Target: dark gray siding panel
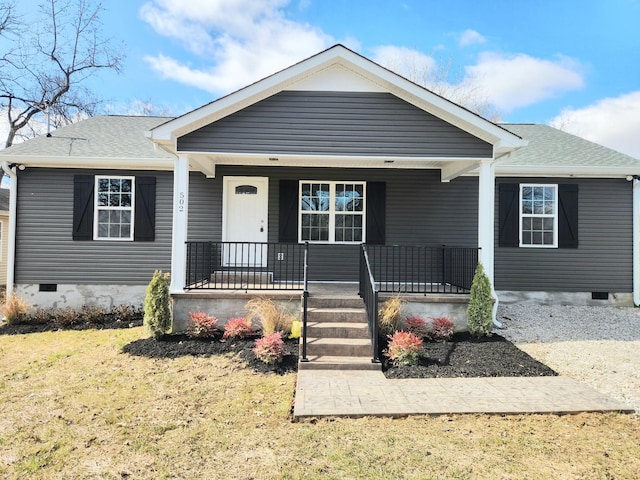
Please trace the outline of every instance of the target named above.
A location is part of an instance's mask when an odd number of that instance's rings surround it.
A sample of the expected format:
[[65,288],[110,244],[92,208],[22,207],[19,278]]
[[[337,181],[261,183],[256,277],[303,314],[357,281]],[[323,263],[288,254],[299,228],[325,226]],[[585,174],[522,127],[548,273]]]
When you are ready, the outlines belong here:
[[[171,254],[172,195],[173,185],[171,172],[165,172],[64,170],[31,168],[19,173],[17,206],[18,212],[16,247],[16,283],[105,284],[139,285],[148,283],[155,269],[169,270]],[[72,241],[72,231],[74,174],[108,174],[156,176],[156,221],[155,242]]]
[[186,135],[178,139],[178,150],[193,152],[226,152],[259,153],[271,156],[281,154],[384,156],[462,157],[492,158],[492,146],[454,126],[390,94],[384,93],[284,91]]
[[[477,178],[461,177],[449,183],[441,183],[437,170],[394,170],[374,169],[349,169],[254,167],[217,166],[217,179],[202,180],[202,189],[209,185],[214,193],[207,194],[210,200],[200,202],[198,206],[190,204],[190,225],[199,225],[196,232],[189,230],[189,240],[221,240],[220,219],[198,210],[208,210],[218,201],[221,205],[223,176],[269,176],[269,242],[278,242],[279,179],[354,181],[386,181],[387,211],[386,244],[442,246],[442,244],[473,247],[477,246]],[[353,245],[327,245],[311,244],[309,278],[318,281],[356,281],[358,277],[358,247]],[[206,227],[207,220],[195,222],[194,217],[213,219],[210,226]],[[206,231],[212,232],[213,238],[206,238]],[[192,175],[191,191],[195,190]]]
[[497,182],[510,183],[579,183],[579,244],[578,248],[551,249],[498,247],[496,229],[495,274],[496,289],[501,290],[591,292],[595,291],[616,292],[632,292],[632,185],[622,179],[501,179]]
[[189,198],[188,223],[188,241],[220,241],[222,236],[222,176],[218,175],[217,178],[209,179],[199,173],[190,173]]

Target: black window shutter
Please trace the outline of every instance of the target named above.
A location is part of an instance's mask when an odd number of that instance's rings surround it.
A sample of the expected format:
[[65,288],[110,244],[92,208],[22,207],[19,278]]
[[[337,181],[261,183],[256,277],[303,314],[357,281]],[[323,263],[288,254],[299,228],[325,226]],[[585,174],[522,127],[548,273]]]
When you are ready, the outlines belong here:
[[155,215],[156,193],[156,177],[136,177],[135,182],[135,212],[134,235],[134,241],[145,241],[150,242],[155,240]]
[[519,184],[499,184],[499,247],[518,247],[519,243]]
[[292,180],[282,179],[279,183],[279,242],[284,243],[298,243],[298,206],[299,184],[298,180]]
[[560,184],[558,187],[559,196],[558,221],[558,248],[578,248],[578,184]]
[[86,241],[93,240],[94,193],[95,183],[93,175],[74,175],[74,195],[73,218],[73,227],[72,236],[73,240]]
[[367,204],[366,225],[366,244],[374,244],[385,245],[385,219],[386,197],[386,182],[367,182],[366,200]]

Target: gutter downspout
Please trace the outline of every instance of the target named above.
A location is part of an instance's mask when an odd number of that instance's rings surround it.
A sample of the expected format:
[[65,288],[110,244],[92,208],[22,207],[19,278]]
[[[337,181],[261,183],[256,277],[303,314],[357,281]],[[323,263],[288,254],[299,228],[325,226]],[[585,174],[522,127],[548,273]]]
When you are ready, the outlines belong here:
[[632,201],[632,212],[633,217],[632,226],[633,230],[632,237],[633,252],[632,256],[633,260],[633,302],[635,306],[640,306],[640,180],[633,178]]
[[9,231],[7,257],[7,274],[6,297],[7,300],[12,297],[14,292],[15,270],[15,243],[16,229],[17,207],[17,176],[15,167],[11,168],[7,160],[3,160],[1,165],[2,169],[10,178],[10,193],[9,216]]

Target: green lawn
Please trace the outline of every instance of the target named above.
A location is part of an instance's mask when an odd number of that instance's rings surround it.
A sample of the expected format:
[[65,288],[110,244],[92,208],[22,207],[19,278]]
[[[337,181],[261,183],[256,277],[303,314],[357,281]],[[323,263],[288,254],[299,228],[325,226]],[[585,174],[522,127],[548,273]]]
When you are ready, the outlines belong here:
[[469,415],[438,417],[331,419],[292,424],[290,415],[295,387],[295,374],[283,376],[254,374],[238,360],[227,357],[163,359],[148,359],[121,353],[122,346],[145,336],[141,327],[127,330],[67,331],[0,337],[0,478],[84,479],[89,478],[139,479],[186,478],[198,479],[397,478],[529,478],[640,479],[640,417],[636,415],[603,414],[499,416]]

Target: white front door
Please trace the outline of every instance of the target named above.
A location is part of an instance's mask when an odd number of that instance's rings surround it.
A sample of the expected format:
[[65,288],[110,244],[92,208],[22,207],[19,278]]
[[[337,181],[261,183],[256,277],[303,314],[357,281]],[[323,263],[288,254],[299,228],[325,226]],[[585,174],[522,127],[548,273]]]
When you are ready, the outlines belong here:
[[[230,267],[263,267],[267,265],[267,246],[255,244],[268,241],[268,177],[232,177],[226,176],[223,183],[223,242],[235,242],[224,246],[223,252],[223,265]],[[250,242],[245,244],[236,242]]]

